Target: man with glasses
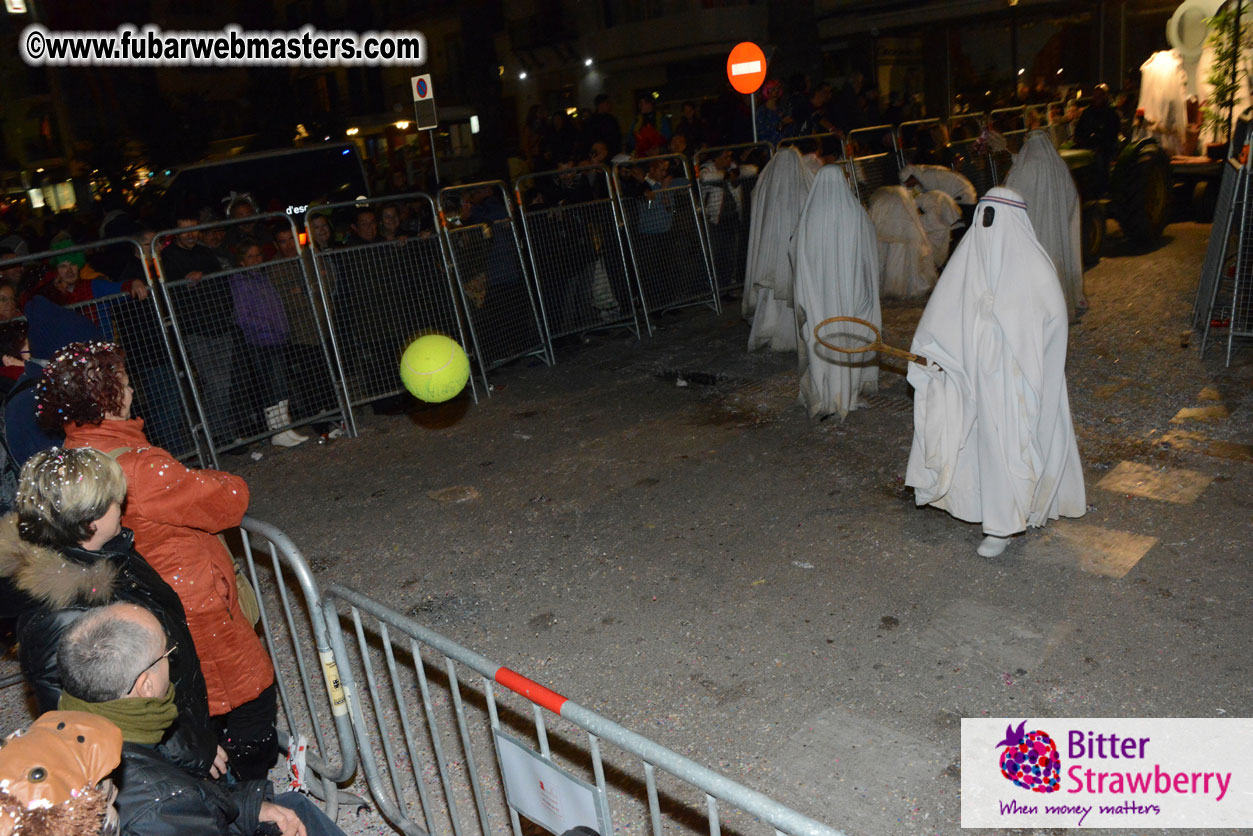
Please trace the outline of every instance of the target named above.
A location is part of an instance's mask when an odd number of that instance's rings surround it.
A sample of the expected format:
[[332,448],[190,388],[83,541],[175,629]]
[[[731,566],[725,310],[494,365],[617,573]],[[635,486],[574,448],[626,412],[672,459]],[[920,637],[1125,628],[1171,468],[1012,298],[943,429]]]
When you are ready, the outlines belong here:
[[183,651],[168,639],[160,623],[148,610],[128,604],[116,604],[88,611],[62,638],[57,652],[65,686],[60,705],[62,710],[82,711],[104,717],[121,728],[123,740],[122,761],[117,774],[119,791],[116,801],[121,835],[216,833],[254,834],[262,823],[269,822],[285,836],[342,836],[342,831],[306,797],[293,791],[275,796],[269,780],[241,781],[230,786],[199,778],[166,759],[155,746],[175,717],[174,690],[170,680],[170,656]]

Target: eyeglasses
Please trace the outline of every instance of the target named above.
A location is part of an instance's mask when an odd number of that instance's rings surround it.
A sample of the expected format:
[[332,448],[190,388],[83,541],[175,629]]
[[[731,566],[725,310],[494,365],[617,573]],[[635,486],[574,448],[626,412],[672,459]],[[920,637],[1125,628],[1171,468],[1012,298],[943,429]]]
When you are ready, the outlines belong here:
[[139,673],[126,692],[128,694],[133,691],[139,680],[143,675],[154,667],[163,660],[173,655],[177,649],[177,643],[171,643],[171,645],[159,656],[143,669]]

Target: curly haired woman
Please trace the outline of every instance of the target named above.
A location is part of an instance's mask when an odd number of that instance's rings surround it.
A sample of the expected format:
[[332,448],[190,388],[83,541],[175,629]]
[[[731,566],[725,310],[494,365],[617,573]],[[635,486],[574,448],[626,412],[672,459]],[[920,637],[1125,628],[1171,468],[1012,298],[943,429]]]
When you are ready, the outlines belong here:
[[188,469],[162,448],[152,446],[144,434],[144,420],[131,417],[132,392],[122,350],[112,342],[71,343],[54,356],[36,390],[36,418],[44,427],[64,429],[66,447],[93,447],[115,458],[126,475],[127,491],[122,525],[134,531],[135,548],[178,594],[183,603],[208,690],[209,708],[235,772],[242,779],[264,778],[277,757],[276,702],[273,665],[252,624],[240,608],[232,558],[216,534],[239,524],[248,506],[249,492],[243,479],[221,471]]

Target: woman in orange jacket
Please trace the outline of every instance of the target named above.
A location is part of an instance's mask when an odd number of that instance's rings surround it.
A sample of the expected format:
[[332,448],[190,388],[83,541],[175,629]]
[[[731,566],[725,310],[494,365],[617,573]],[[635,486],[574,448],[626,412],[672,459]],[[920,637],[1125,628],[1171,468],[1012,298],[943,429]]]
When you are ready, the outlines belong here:
[[109,342],[69,344],[54,356],[36,389],[36,418],[44,427],[64,429],[66,447],[93,447],[115,458],[127,477],[127,491],[122,524],[134,532],[135,548],[176,592],[182,601],[207,686],[210,712],[236,775],[245,780],[265,777],[277,758],[276,705],[273,665],[252,623],[241,611],[232,557],[216,535],[239,525],[250,501],[248,487],[241,478],[221,471],[188,469],[165,450],[151,445],[145,436],[143,419],[131,417],[132,391],[120,347]]

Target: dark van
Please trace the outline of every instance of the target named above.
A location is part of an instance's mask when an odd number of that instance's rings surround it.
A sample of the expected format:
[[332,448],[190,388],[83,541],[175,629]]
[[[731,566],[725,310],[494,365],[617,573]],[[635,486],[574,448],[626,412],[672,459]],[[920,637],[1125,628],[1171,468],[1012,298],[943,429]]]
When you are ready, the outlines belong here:
[[283,211],[301,218],[309,204],[345,201],[370,195],[363,167],[355,146],[350,143],[334,143],[240,155],[221,160],[190,164],[171,170],[156,181],[165,180],[164,192],[157,200],[158,212],[170,212],[188,206],[225,208],[222,201],[233,192],[251,194],[262,212]]

